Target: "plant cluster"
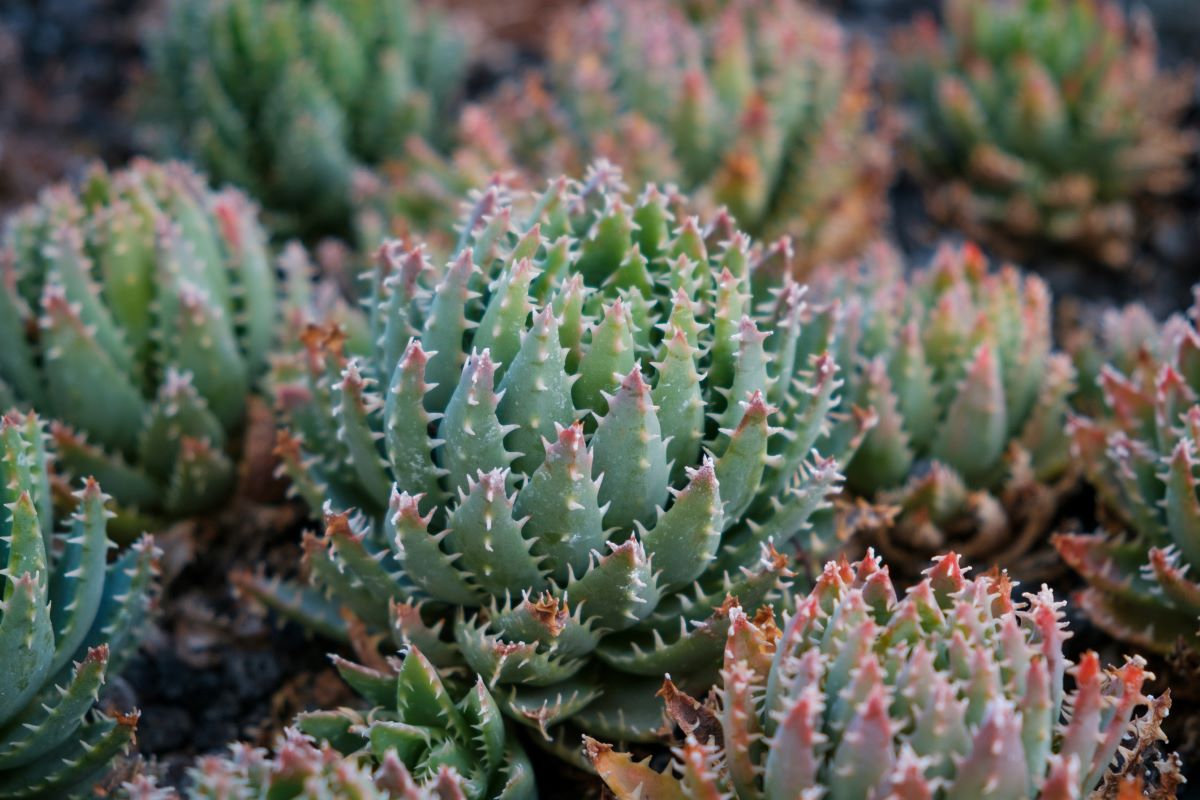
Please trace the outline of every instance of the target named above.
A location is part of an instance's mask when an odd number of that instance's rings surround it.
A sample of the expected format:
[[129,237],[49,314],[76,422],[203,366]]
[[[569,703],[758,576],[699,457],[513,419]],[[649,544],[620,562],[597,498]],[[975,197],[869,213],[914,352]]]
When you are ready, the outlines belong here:
[[158,125],[159,146],[171,154],[193,156],[216,180],[233,182],[254,195],[290,232],[310,235],[348,230],[349,202],[355,169],[403,154],[410,136],[437,142],[465,75],[466,42],[448,21],[405,0],[171,0],[165,24],[150,39],[152,78],[147,104]]
[[1196,460],[1200,429],[1200,334],[1196,329],[1197,305],[1186,315],[1175,315],[1157,329],[1147,330],[1147,312],[1137,305],[1110,314],[1105,327],[1108,334],[1102,348],[1107,361],[1098,378],[1105,402],[1096,417],[1073,417],[1070,426],[1072,457],[1083,465],[1115,532],[1056,536],[1055,542],[1061,557],[1084,577],[1090,586],[1079,599],[1092,618],[1115,636],[1152,651],[1169,652],[1181,641],[1191,650],[1200,649],[1200,588],[1195,570],[1200,563],[1200,497],[1197,493]]
[[[593,3],[558,16],[549,36],[546,70],[507,84],[480,105],[465,109],[460,120],[458,149],[449,165],[429,150],[395,167],[391,180],[365,182],[365,228],[368,239],[388,232],[387,220],[399,219],[402,226],[424,221],[426,231],[455,204],[465,189],[482,184],[498,172],[513,171],[531,184],[561,174],[579,176],[586,165],[601,157],[620,166],[632,185],[675,183],[703,208],[726,207],[748,233],[765,238],[787,232],[797,240],[797,268],[856,254],[880,229],[891,173],[886,134],[874,118],[877,110],[870,91],[872,56],[864,44],[852,42],[836,21],[814,8],[787,0],[745,0],[690,14],[674,0],[616,0]],[[408,232],[392,224],[391,235]]]
[[[955,553],[939,557],[904,598],[899,600],[886,568],[870,553],[860,562],[828,562],[811,593],[799,601],[780,629],[769,607],[752,616],[732,608],[720,690],[703,704],[679,692],[668,678],[662,691],[669,715],[686,736],[669,771],[661,773],[591,739],[586,752],[617,798],[725,797],[770,800],[798,797],[863,798],[1084,798],[1102,783],[1142,791],[1141,759],[1162,735],[1159,726],[1171,702],[1168,694],[1156,700],[1141,693],[1148,676],[1141,659],[1131,659],[1119,668],[1102,668],[1097,653],[1088,651],[1072,666],[1062,651],[1068,633],[1061,606],[1047,587],[1015,604],[1005,572],[968,579]],[[1173,763],[1160,761],[1159,776],[1170,797],[1182,778]],[[1136,730],[1134,749],[1121,745]],[[1139,707],[1147,709],[1130,724]]]
[[56,523],[46,436],[39,418],[10,410],[0,420],[0,499],[6,512],[0,515],[0,586],[3,592],[0,622],[0,798],[63,798],[84,791],[108,768],[108,761],[131,744],[138,719],[137,712],[104,714],[94,708],[100,690],[109,675],[116,674],[137,645],[138,633],[152,602],[156,549],[148,538],[142,539],[116,561],[108,562],[107,497],[93,479],[71,498],[75,510],[61,527]]
[[[364,713],[348,709],[303,714],[276,744],[274,755],[242,744],[233,744],[228,755],[203,757],[192,771],[192,782],[185,795],[190,800],[257,800],[264,797],[309,800],[340,798],[418,800],[526,800],[536,797],[531,766],[523,751],[507,731],[498,706],[479,678],[471,689],[446,682],[420,651],[413,647],[398,664],[390,660],[372,668],[333,657],[339,672],[374,708]],[[125,787],[129,800],[177,800],[181,795],[171,790],[159,790],[152,779],[142,778]]]
[[1169,74],[1159,68],[1154,33],[1146,16],[1127,17],[1109,0],[1017,0],[944,0],[942,28],[922,18],[898,41],[902,89],[913,110],[907,138],[916,172],[927,185],[929,206],[934,215],[996,248],[1022,255],[1046,248],[1077,252],[1112,266],[1127,266],[1140,230],[1140,203],[1177,191],[1187,180],[1187,159],[1197,145],[1195,135],[1178,127],[1193,91],[1190,73]]
[[[0,800],[87,794],[132,741],[138,713],[120,714],[100,689],[128,658],[157,593],[153,529],[185,542],[197,526],[173,523],[241,504],[265,450],[254,412],[274,404],[276,471],[324,528],[301,538],[302,559],[232,576],[242,594],[355,651],[333,663],[358,700],[297,715],[270,751],[241,744],[198,760],[179,789],[136,775],[118,791],[134,800],[527,800],[538,796],[531,746],[598,773],[616,797],[877,800],[1172,798],[1183,779],[1177,758],[1160,754],[1170,692],[1151,698],[1147,655],[1200,655],[1200,329],[1200,304],[1160,325],[1139,305],[1109,315],[1101,332],[1055,350],[1048,284],[965,244],[944,244],[918,269],[878,239],[891,172],[891,114],[876,103],[873,53],[822,12],[794,0],[595,0],[562,10],[546,28],[542,66],[464,107],[468,49],[461,30],[415,0],[173,0],[150,44],[152,80],[144,96],[162,147],[191,157],[239,189],[216,190],[187,164],[140,160],[49,189],[6,221],[0,246],[0,683]],[[942,28],[921,20],[899,42],[901,81],[913,114],[908,149],[936,213],[998,248],[1082,253],[1096,264],[1126,264],[1149,218],[1147,200],[1179,188],[1195,137],[1177,127],[1184,89],[1158,69],[1152,33],[1104,0],[945,0]],[[1067,616],[1050,588],[1019,596],[1009,575],[1045,577],[1064,561],[1085,579],[1078,607],[1136,652],[1117,668],[1067,646]],[[1049,538],[1081,476],[1096,489],[1103,531]],[[626,743],[647,752],[675,736],[665,772],[619,751]],[[363,248],[271,240],[356,233]]]
[[222,502],[234,482],[235,464],[229,450],[245,415],[245,399],[265,366],[276,330],[275,276],[266,240],[249,199],[234,190],[212,193],[198,174],[182,164],[137,160],[128,168],[110,172],[100,166],[90,171],[77,190],[64,184],[46,189],[38,202],[15,212],[7,223],[0,263],[0,406],[34,407],[49,417],[59,463],[74,480],[94,475],[117,502],[123,537],[154,526],[156,520],[204,512]]
[[1036,572],[1048,555],[1046,538],[1065,491],[1076,482],[1064,428],[1074,381],[1070,358],[1052,349],[1051,299],[1045,283],[1010,266],[990,270],[986,256],[975,245],[941,246],[928,266],[907,274],[899,254],[881,243],[856,264],[818,270],[809,280],[812,326],[832,329],[837,362],[844,366],[845,384],[838,412],[861,415],[870,411],[878,420],[846,467],[846,488],[859,504],[844,503],[848,517],[872,520],[861,524],[894,568],[915,576],[929,558],[952,549],[969,561],[987,566],[998,563],[1022,572]]
[[[280,370],[275,393],[290,430],[279,441],[283,468],[312,507],[328,511],[326,535],[306,540],[306,562],[316,582],[367,624],[416,645],[442,667],[463,661],[486,680],[507,714],[544,732],[563,720],[618,738],[651,739],[659,719],[642,714],[662,672],[704,680],[713,669],[727,625],[727,597],[736,596],[750,609],[777,596],[787,577],[791,544],[841,481],[833,456],[851,452],[868,423],[827,418],[841,385],[824,337],[806,337],[800,288],[787,279],[761,311],[750,300],[750,272],[779,253],[755,245],[720,215],[706,226],[653,186],[627,204],[616,172],[601,164],[581,183],[560,179],[541,194],[501,203],[499,191],[487,192],[462,230],[460,249],[443,269],[434,269],[421,249],[385,243],[377,264],[372,353],[348,358],[336,330],[311,328],[303,352]],[[295,613],[313,613],[289,592],[258,585],[263,600]],[[831,457],[812,455],[816,438],[835,429],[848,431]],[[438,635],[443,622],[453,631],[452,647]]]

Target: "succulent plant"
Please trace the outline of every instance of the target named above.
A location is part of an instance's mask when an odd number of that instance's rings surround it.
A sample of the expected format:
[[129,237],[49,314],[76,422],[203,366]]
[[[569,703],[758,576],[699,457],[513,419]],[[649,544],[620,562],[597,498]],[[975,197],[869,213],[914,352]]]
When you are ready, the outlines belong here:
[[151,604],[156,550],[148,538],[141,540],[116,561],[108,564],[107,498],[90,478],[75,496],[76,509],[60,533],[54,518],[46,438],[38,417],[11,411],[0,418],[0,498],[6,510],[0,517],[0,582],[4,597],[0,609],[0,727],[0,798],[62,798],[84,793],[133,738],[138,713],[106,715],[93,710],[100,688],[137,646],[137,631]]
[[[886,567],[870,553],[858,563],[828,562],[810,595],[801,599],[780,630],[769,607],[752,616],[732,608],[720,690],[704,704],[682,694],[668,678],[663,689],[669,715],[687,736],[668,772],[660,773],[592,739],[584,743],[593,764],[617,798],[720,797],[765,800],[802,797],[858,798],[1083,798],[1102,782],[1131,787],[1142,779],[1144,745],[1162,739],[1158,724],[1169,706],[1169,693],[1156,700],[1141,693],[1148,674],[1137,656],[1118,668],[1102,669],[1097,653],[1087,651],[1073,667],[1062,651],[1067,632],[1062,607],[1047,587],[1014,604],[1008,577],[999,571],[969,580],[954,553],[940,557],[903,599],[898,599]],[[1162,784],[1176,785],[1182,780],[1173,761],[1163,760]],[[1150,706],[1135,724],[1130,723],[1139,706]],[[1067,674],[1074,676],[1075,690],[1068,691]],[[1134,748],[1121,747],[1136,732]]]
[[1099,625],[1117,637],[1149,649],[1168,653],[1181,640],[1189,649],[1200,650],[1200,589],[1195,572],[1200,566],[1200,502],[1196,482],[1196,450],[1200,435],[1200,336],[1195,323],[1200,306],[1194,306],[1188,316],[1176,315],[1155,330],[1147,330],[1148,314],[1138,305],[1108,317],[1103,349],[1112,361],[1100,370],[1099,382],[1106,405],[1096,417],[1075,417],[1070,421],[1071,457],[1083,465],[1087,479],[1094,486],[1112,533],[1060,535],[1054,539],[1060,555],[1091,584],[1080,596],[1082,606]]
[[348,683],[376,706],[365,713],[347,709],[306,713],[297,720],[297,729],[349,755],[365,748],[381,766],[390,753],[398,756],[404,772],[417,784],[435,786],[446,779],[447,769],[456,773],[459,792],[469,800],[492,798],[515,800],[536,797],[531,765],[515,737],[510,734],[497,703],[478,676],[472,686],[441,678],[435,666],[414,646],[397,662],[391,659],[372,668],[334,657],[335,665]]
[[[876,245],[857,265],[819,270],[811,277],[812,326],[834,328],[838,362],[846,367],[841,413],[862,415],[867,408],[879,419],[845,469],[848,496],[863,501],[847,505],[853,516],[866,516],[865,528],[893,568],[914,577],[931,556],[952,548],[972,562],[1038,572],[1038,553],[1023,565],[1019,560],[1038,544],[1051,556],[1046,537],[1063,493],[1077,482],[1064,430],[1074,374],[1068,357],[1052,350],[1049,294],[1044,282],[1008,266],[992,271],[978,247],[944,245],[939,248],[928,266],[906,275],[899,254],[885,245]],[[877,513],[863,514],[867,503],[877,504]]]
[[[542,194],[506,201],[495,187],[482,194],[463,229],[461,247],[444,269],[433,270],[422,250],[384,244],[376,270],[380,288],[373,310],[375,351],[362,359],[346,359],[337,330],[310,328],[302,357],[281,368],[276,396],[291,432],[281,435],[281,460],[299,495],[328,511],[326,536],[306,539],[306,561],[314,579],[367,624],[414,643],[439,666],[461,659],[483,678],[506,713],[543,731],[566,719],[615,736],[647,738],[660,719],[641,720],[647,686],[667,669],[682,677],[715,670],[726,626],[725,599],[735,595],[750,609],[774,596],[789,573],[785,555],[840,480],[834,453],[815,457],[811,445],[825,429],[863,429],[862,419],[829,420],[839,384],[823,330],[801,331],[802,290],[788,278],[760,313],[749,302],[750,271],[787,256],[786,246],[758,247],[720,214],[707,225],[683,213],[684,203],[650,186],[630,205],[615,170],[600,164],[583,184],[560,178]],[[248,587],[275,605],[315,615],[314,605],[259,582]],[[316,625],[334,633],[340,623],[332,612]],[[443,621],[453,630],[453,647],[438,637]]]
[[[241,744],[232,745],[229,756],[205,756],[190,772],[191,784],[185,795],[191,800],[257,800],[264,797],[321,800],[328,798],[421,800],[530,800],[537,796],[530,762],[508,730],[497,704],[479,679],[471,689],[445,680],[417,648],[411,648],[400,662],[389,660],[371,668],[333,656],[338,672],[374,707],[364,712],[347,708],[301,714],[278,742],[273,754]],[[141,779],[125,789],[133,800],[167,800],[180,795],[156,789],[152,780]]]
[[172,154],[195,156],[216,179],[237,183],[278,215],[277,223],[289,232],[309,235],[348,230],[350,188],[355,168],[403,154],[408,137],[432,137],[436,142],[465,74],[465,41],[441,16],[419,10],[408,0],[172,0],[164,27],[148,38],[153,78],[146,102],[159,123],[161,143]]
[[60,464],[73,477],[93,475],[113,494],[122,512],[121,529],[147,527],[147,518],[176,517],[208,509],[230,489],[236,469],[227,450],[244,417],[245,397],[261,373],[276,331],[273,265],[250,203],[238,192],[210,193],[199,176],[181,164],[161,165],[139,159],[123,171],[92,170],[77,191],[66,185],[46,189],[38,202],[19,210],[8,222],[0,271],[0,379],[18,404],[35,407],[56,420],[51,428]]
[[1139,14],[1128,21],[1116,4],[1103,0],[1045,1],[944,0],[944,29],[923,17],[898,42],[902,84],[913,113],[908,139],[916,172],[927,186],[932,214],[965,230],[967,234],[1018,257],[1038,249],[1059,248],[1122,267],[1130,261],[1144,200],[1176,191],[1186,180],[1186,159],[1195,148],[1195,137],[1177,126],[1192,93],[1190,76],[1159,71],[1156,44],[1148,16]]
[[[602,157],[622,167],[632,184],[674,182],[709,209],[723,204],[750,235],[768,237],[786,232],[796,239],[798,267],[851,255],[876,234],[885,214],[885,195],[891,172],[887,136],[872,127],[871,56],[865,44],[852,42],[835,21],[814,8],[787,0],[744,0],[690,16],[677,0],[601,0],[559,15],[551,30],[547,71],[504,86],[480,108],[465,110],[459,125],[459,149],[450,165],[438,166],[435,153],[399,166],[392,180],[366,193],[396,218],[410,219],[451,205],[465,187],[480,185],[496,172],[513,170],[535,181],[559,174],[579,175],[590,161]],[[369,229],[377,233],[383,213]]]

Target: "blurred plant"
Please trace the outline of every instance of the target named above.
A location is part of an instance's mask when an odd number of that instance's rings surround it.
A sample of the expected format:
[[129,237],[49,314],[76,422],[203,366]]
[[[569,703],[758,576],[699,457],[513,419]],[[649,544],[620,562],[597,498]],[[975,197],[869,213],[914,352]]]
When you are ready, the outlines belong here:
[[[495,187],[482,194],[462,229],[461,247],[444,270],[433,270],[422,251],[388,243],[380,251],[371,313],[374,350],[367,358],[346,359],[338,330],[310,328],[304,353],[279,371],[277,397],[290,431],[281,435],[279,454],[298,494],[328,513],[326,535],[305,541],[307,567],[318,584],[374,629],[391,629],[399,643],[413,642],[440,667],[463,660],[488,683],[505,713],[544,732],[565,719],[614,737],[651,738],[660,718],[644,718],[653,684],[664,671],[710,681],[719,656],[730,595],[752,608],[772,597],[790,574],[784,554],[840,481],[834,459],[813,456],[812,444],[826,428],[839,384],[826,337],[801,332],[802,291],[788,278],[761,313],[749,301],[749,274],[760,262],[785,260],[786,249],[756,247],[721,214],[707,227],[682,213],[683,203],[650,186],[630,205],[615,169],[600,164],[583,184],[557,179],[544,194],[507,201]],[[344,627],[336,612],[284,586],[242,575],[242,588],[332,634]],[[836,426],[854,429],[842,450],[851,451],[870,421],[848,418]],[[443,621],[453,621],[453,647],[439,637]],[[364,518],[338,513],[354,507]]]
[[24,208],[8,220],[0,277],[0,398],[38,408],[55,419],[51,427],[60,463],[73,478],[94,475],[113,494],[122,517],[116,522],[123,535],[154,525],[158,516],[175,517],[210,510],[230,489],[236,471],[227,450],[244,417],[246,395],[263,369],[275,332],[274,269],[252,205],[237,191],[209,192],[200,176],[182,165],[137,161],[122,171],[92,170],[77,191],[65,185],[45,189],[39,202]]
[[675,182],[705,208],[727,207],[743,229],[755,236],[793,235],[797,243],[797,268],[854,254],[876,235],[885,214],[885,192],[891,176],[888,135],[872,128],[875,111],[870,90],[872,58],[865,44],[851,42],[837,23],[817,10],[789,0],[741,0],[690,15],[675,0],[604,0],[560,16],[551,34],[547,71],[504,86],[483,107],[465,110],[459,125],[459,148],[449,165],[428,149],[396,167],[390,180],[364,180],[360,188],[368,208],[363,225],[368,237],[387,232],[389,219],[393,236],[406,234],[403,220],[439,218],[468,187],[481,185],[498,172],[512,171],[532,182],[559,174],[579,175],[590,160],[602,157],[620,166],[633,184]]
[[1050,294],[1043,282],[1010,266],[989,272],[987,259],[974,245],[945,246],[938,250],[929,266],[906,275],[898,253],[879,244],[855,267],[823,268],[812,275],[809,298],[815,306],[810,326],[834,329],[838,362],[847,366],[841,413],[859,415],[869,408],[879,419],[845,470],[849,494],[861,499],[845,503],[845,520],[864,528],[894,568],[914,577],[931,556],[953,549],[974,563],[1006,565],[1021,574],[1039,572],[1043,555],[1050,555],[1046,537],[1063,494],[1077,482],[1064,429],[1074,376],[1069,358],[1052,350]]
[[[376,669],[332,657],[339,672],[374,707],[365,713],[346,708],[302,714],[277,742],[274,755],[237,743],[227,756],[204,756],[190,772],[189,800],[229,800],[354,798],[363,800],[531,800],[537,796],[531,765],[515,738],[508,734],[502,714],[481,680],[469,689],[445,683],[433,666],[415,647],[398,663],[388,661]],[[179,800],[178,792],[158,789],[152,779],[142,778],[124,787],[129,800]]]
[[152,74],[146,102],[165,150],[196,157],[217,180],[236,182],[278,215],[277,228],[308,237],[348,231],[350,187],[355,168],[403,154],[408,137],[430,138],[439,146],[446,144],[442,132],[465,75],[465,41],[440,15],[417,10],[411,0],[171,0],[165,26],[148,37]]
[[[771,800],[827,796],[834,800],[869,798],[994,798],[998,800],[1084,798],[1103,781],[1105,797],[1171,797],[1183,778],[1173,757],[1157,762],[1160,784],[1143,795],[1143,773],[1157,742],[1165,739],[1159,726],[1170,705],[1169,693],[1156,700],[1143,695],[1144,661],[1136,657],[1117,669],[1101,669],[1098,655],[1089,650],[1071,670],[1062,649],[1068,633],[1061,607],[1047,587],[1014,605],[1007,575],[996,572],[968,581],[954,553],[936,559],[923,580],[899,601],[886,568],[870,554],[856,564],[829,562],[810,596],[801,600],[780,631],[770,607],[751,617],[733,607],[722,673],[723,687],[703,703],[682,694],[668,678],[662,690],[668,714],[687,737],[664,774],[591,739],[584,740],[591,761],[616,797],[667,800],[701,797]],[[1147,705],[1147,711],[1131,725],[1134,709]],[[1065,674],[1074,675],[1075,691],[1067,692]],[[1133,748],[1121,746],[1132,735]]]
[[1177,191],[1187,181],[1186,158],[1195,150],[1196,136],[1177,127],[1193,92],[1190,73],[1168,74],[1157,68],[1157,48],[1149,18],[1141,13],[1127,21],[1116,4],[1103,0],[944,0],[944,29],[924,17],[897,41],[904,88],[913,116],[908,138],[915,171],[927,187],[930,210],[936,217],[1017,258],[1050,247],[1073,251],[1115,267],[1128,265],[1144,217],[1143,200]]
[[84,794],[133,739],[138,713],[107,715],[92,710],[107,675],[114,674],[137,647],[137,632],[152,603],[156,551],[149,537],[141,540],[115,562],[107,563],[107,497],[90,478],[75,496],[76,508],[63,532],[57,532],[51,497],[49,461],[41,422],[34,416],[11,412],[0,418],[0,498],[7,512],[0,517],[0,582],[4,598],[0,608],[0,720],[0,798],[62,798]]
[[1180,640],[1192,650],[1200,649],[1200,589],[1195,572],[1200,566],[1200,498],[1197,494],[1196,449],[1200,434],[1200,335],[1195,324],[1200,305],[1194,306],[1188,316],[1176,315],[1155,330],[1147,330],[1148,312],[1136,305],[1108,316],[1103,354],[1110,360],[1100,371],[1099,382],[1105,402],[1096,418],[1072,418],[1069,429],[1073,458],[1084,466],[1085,474],[1096,489],[1108,527],[1116,530],[1088,535],[1062,535],[1054,539],[1060,554],[1091,586],[1080,595],[1081,604],[1097,624],[1116,637],[1159,652],[1170,652]]

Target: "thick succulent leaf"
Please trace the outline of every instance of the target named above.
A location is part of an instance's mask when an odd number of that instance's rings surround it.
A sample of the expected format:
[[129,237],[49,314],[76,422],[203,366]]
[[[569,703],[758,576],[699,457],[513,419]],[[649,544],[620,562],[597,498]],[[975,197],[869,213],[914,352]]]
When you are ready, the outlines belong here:
[[536,558],[530,551],[533,542],[523,537],[522,522],[513,518],[513,499],[508,496],[505,487],[507,473],[499,469],[486,473],[480,473],[477,480],[470,480],[460,503],[450,515],[446,540],[447,547],[459,556],[456,566],[469,576],[473,582],[494,597],[511,597],[522,591],[538,592],[549,586]]
[[543,461],[545,454],[542,442],[555,436],[558,429],[574,422],[576,415],[571,396],[571,380],[566,371],[566,349],[560,346],[557,325],[552,309],[548,306],[535,316],[532,327],[524,333],[519,350],[510,363],[499,388],[502,397],[497,408],[497,417],[507,426],[515,426],[509,435],[507,444],[517,455],[512,468],[523,474],[531,474]]
[[413,339],[409,344],[394,370],[384,404],[384,436],[388,459],[396,490],[411,495],[423,495],[423,504],[427,509],[440,502],[442,497],[439,481],[440,472],[433,459],[432,448],[435,444],[427,435],[434,418],[425,409],[423,403],[437,387],[425,382],[430,360],[418,340]]
[[49,585],[49,598],[52,624],[54,629],[56,654],[49,671],[50,675],[58,673],[74,655],[93,624],[104,592],[108,543],[106,527],[110,513],[103,507],[106,499],[95,482],[89,480],[79,495],[79,505],[72,519],[72,525],[63,550],[58,557]]
[[518,262],[510,269],[502,273],[495,286],[474,335],[473,346],[478,350],[489,351],[497,366],[496,371],[499,376],[503,376],[521,349],[523,334],[526,330],[528,317],[533,310],[529,299],[530,287],[537,271],[531,260],[526,259]]
[[10,547],[5,573],[8,577],[3,594],[3,614],[0,618],[0,652],[4,652],[10,678],[0,682],[0,723],[8,721],[37,693],[48,674],[54,655],[54,635],[48,603],[48,581],[49,565],[35,509],[28,493],[23,491],[11,508],[12,519]]
[[1166,486],[1166,495],[1164,499],[1168,528],[1176,546],[1189,564],[1200,564],[1200,500],[1197,496],[1197,483],[1195,473],[1195,460],[1190,443],[1185,441],[1176,447],[1167,464],[1167,471],[1163,479]]
[[593,767],[604,782],[618,798],[651,797],[667,800],[682,800],[689,796],[678,780],[651,767],[648,760],[638,763],[627,753],[616,753],[611,746],[585,736],[584,741],[585,751]]
[[[33,413],[23,416],[13,411],[0,419],[0,493],[6,505],[17,500],[22,493],[28,493],[36,514],[44,545],[49,552],[54,531],[54,506],[49,483],[50,471],[41,423]],[[0,514],[0,557],[7,563],[11,546],[12,526],[16,520],[11,513]]]
[[108,671],[112,674],[117,674],[135,651],[140,639],[141,628],[147,619],[155,600],[154,586],[158,570],[157,561],[160,554],[150,537],[144,536],[126,550],[122,556],[109,565],[102,599],[89,633],[77,652],[76,659],[81,659],[87,648],[97,647],[106,643],[109,651]]
[[576,606],[581,617],[590,625],[599,630],[618,631],[635,624],[651,613],[661,597],[662,591],[653,572],[653,567],[641,543],[634,539],[630,539],[619,545],[612,545],[612,551],[606,554],[594,553],[590,566],[582,576],[567,583],[567,595]]
[[217,194],[212,207],[225,252],[229,257],[231,271],[238,277],[233,290],[240,338],[245,354],[246,365],[250,375],[257,375],[267,365],[267,358],[276,336],[276,290],[275,271],[264,232],[257,224],[247,199],[234,190]]
[[603,551],[607,540],[604,533],[598,483],[593,477],[592,455],[585,446],[582,423],[557,428],[556,437],[545,451],[545,458],[517,495],[513,513],[516,518],[525,520],[523,534],[533,542],[532,553],[542,559],[540,566],[548,570],[552,579],[564,585],[570,574],[581,575],[587,570],[593,551]]
[[473,353],[468,360],[439,427],[439,439],[443,442],[438,452],[442,466],[447,472],[448,487],[451,491],[466,490],[477,474],[499,469],[508,469],[513,457],[505,448],[504,439],[511,429],[500,423],[495,411],[500,399],[494,390],[496,367],[488,350]]
[[61,227],[51,233],[51,240],[44,252],[47,259],[46,280],[61,289],[64,297],[100,351],[107,355],[116,369],[127,374],[132,372],[133,356],[126,341],[101,296],[100,288],[95,282],[91,273],[92,265],[83,252],[84,242],[81,232],[74,227]]
[[0,770],[12,769],[31,763],[62,743],[77,730],[97,699],[100,688],[104,682],[108,653],[107,646],[102,646],[89,650],[83,661],[77,665],[69,683],[39,697],[12,720],[0,742]]
[[132,743],[138,715],[119,716],[114,720],[104,719],[84,725],[77,739],[68,741],[51,750],[39,759],[0,775],[0,795],[9,798],[50,798],[76,795],[92,779],[108,768],[112,759]]
[[[42,380],[36,369],[33,350],[27,340],[26,332],[32,315],[17,291],[15,276],[9,263],[0,261],[0,340],[5,341],[5,347],[0,350],[0,384],[5,384],[9,391],[35,407],[45,407]],[[8,403],[3,406],[8,409],[12,403]]]
[[730,435],[729,443],[715,463],[715,475],[719,485],[724,510],[722,530],[726,530],[739,522],[757,496],[768,460],[768,450],[770,431],[768,420],[774,410],[765,404],[762,391],[755,391],[742,404],[742,416],[736,428]]
[[433,413],[445,409],[459,382],[467,356],[461,344],[471,325],[467,317],[470,299],[475,295],[471,287],[472,281],[479,274],[468,251],[464,251],[455,258],[444,272],[441,282],[435,287],[421,337],[422,347],[429,358],[425,373],[429,386],[425,408]]
[[418,649],[410,649],[401,666],[398,678],[395,706],[401,717],[410,725],[425,726],[446,731],[456,737],[466,740],[471,734],[466,720],[456,707],[433,666]]
[[609,398],[605,395],[617,387],[622,377],[634,369],[636,356],[631,316],[624,303],[618,299],[605,307],[602,320],[592,327],[590,340],[580,360],[577,380],[571,390],[575,407],[582,410],[591,410],[598,420],[608,409]]
[[599,498],[605,507],[604,522],[607,527],[629,530],[635,521],[647,524],[653,519],[656,511],[668,498],[668,483],[667,452],[649,390],[639,369],[635,367],[623,378],[615,395],[610,396],[607,413],[601,418],[591,441],[595,474],[602,477]]
[[484,594],[467,579],[455,562],[462,557],[457,554],[452,555],[442,550],[441,543],[449,534],[448,530],[434,535],[428,530],[432,512],[425,516],[420,515],[418,500],[410,495],[393,492],[389,513],[385,525],[385,532],[395,548],[406,573],[414,583],[432,597],[457,605],[473,606],[482,602]]
[[147,406],[136,386],[127,379],[128,372],[115,363],[88,334],[85,322],[66,298],[60,287],[48,285],[43,297],[42,344],[44,359],[43,367],[51,410],[57,418],[85,430],[101,444],[128,454],[135,452],[137,435],[147,411]]
[[671,323],[662,343],[660,361],[655,364],[656,378],[651,395],[660,420],[662,436],[667,445],[667,457],[671,467],[671,480],[674,484],[682,478],[684,469],[698,460],[705,423],[705,409],[701,378],[697,365],[699,353],[680,325]]
[[706,459],[703,466],[688,471],[689,484],[676,494],[670,508],[660,514],[652,528],[640,530],[640,538],[649,557],[656,579],[664,591],[673,592],[692,583],[704,572],[717,552],[723,527],[723,503],[712,459]]
[[211,285],[198,285],[186,277],[194,272],[196,254],[176,231],[169,230],[160,234],[159,246],[160,254],[158,280],[163,286],[156,334],[163,359],[174,365],[180,372],[189,373],[197,390],[208,402],[213,412],[226,428],[237,426],[244,412],[244,400],[250,386],[250,376],[236,337],[230,314]]
[[383,499],[389,495],[391,481],[377,442],[383,436],[377,432],[370,418],[377,412],[379,404],[376,396],[372,392],[373,380],[362,376],[355,361],[351,360],[343,372],[341,379],[334,387],[335,417],[338,427],[338,435],[346,448],[348,466],[354,471],[356,481],[363,489],[367,497],[374,498],[378,507],[382,507]]

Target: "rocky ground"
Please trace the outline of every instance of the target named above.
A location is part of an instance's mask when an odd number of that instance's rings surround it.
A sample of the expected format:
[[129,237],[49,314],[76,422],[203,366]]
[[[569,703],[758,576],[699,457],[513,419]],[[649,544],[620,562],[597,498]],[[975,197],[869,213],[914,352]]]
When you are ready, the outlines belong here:
[[[247,501],[229,514],[176,528],[164,538],[164,567],[169,581],[157,622],[139,658],[109,690],[110,702],[143,709],[138,745],[142,756],[157,763],[170,783],[181,781],[186,764],[196,754],[218,750],[232,738],[268,744],[283,722],[302,708],[350,701],[325,656],[334,647],[263,615],[235,597],[224,578],[231,569],[263,564],[274,574],[296,574],[299,562],[298,535],[309,522],[298,508]],[[8,0],[0,4],[0,213],[31,199],[43,184],[79,173],[92,158],[121,162],[135,150],[135,122],[128,113],[144,56],[137,45],[140,33],[159,13],[158,0]],[[1139,299],[1160,315],[1179,310],[1191,303],[1190,286],[1200,280],[1200,179],[1160,212],[1134,266],[1119,274],[1076,262],[1048,261],[1024,265],[1046,276],[1068,315],[1085,318],[1110,305]],[[539,1],[503,5],[511,11],[486,21],[510,37],[513,45],[492,48],[493,66],[479,71],[472,85],[481,92],[504,72],[532,59]],[[859,34],[884,41],[889,27],[939,5],[931,0],[826,0],[826,4]],[[1200,58],[1200,18],[1189,0],[1142,0],[1159,17],[1164,55],[1171,63]],[[893,190],[892,235],[911,253],[928,251],[939,234],[924,212],[920,191],[903,178]],[[1197,752],[1197,713],[1185,713],[1199,698],[1177,698],[1173,745]],[[1096,648],[1115,660],[1122,650],[1072,611],[1075,649]],[[1185,676],[1177,685],[1196,685],[1197,665],[1156,663],[1157,672]],[[1082,530],[1091,525],[1091,499],[1083,494],[1068,512]],[[461,10],[472,5],[462,0],[444,0]],[[1193,780],[1192,792],[1200,797],[1200,780]]]

